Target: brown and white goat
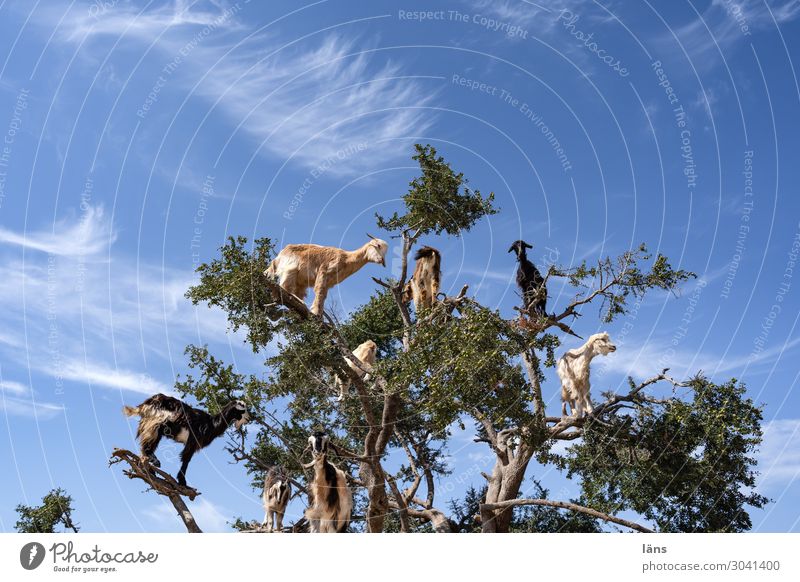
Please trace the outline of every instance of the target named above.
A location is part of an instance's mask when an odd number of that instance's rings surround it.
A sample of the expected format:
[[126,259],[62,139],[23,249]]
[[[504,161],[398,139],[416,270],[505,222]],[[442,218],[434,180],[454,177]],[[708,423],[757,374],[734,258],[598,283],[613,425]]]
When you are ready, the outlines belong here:
[[423,246],[417,252],[415,256],[416,263],[414,273],[404,289],[404,298],[405,302],[413,301],[416,312],[424,308],[431,308],[439,292],[441,273],[441,255],[437,249],[427,246]]
[[346,531],[350,522],[353,505],[352,492],[348,486],[345,473],[327,460],[328,442],[328,436],[323,432],[316,432],[308,439],[314,461],[308,466],[313,468],[313,476],[309,484],[309,506],[305,512],[305,516],[308,521],[311,533],[341,533]]
[[283,526],[283,519],[291,494],[291,484],[288,477],[283,469],[279,467],[271,467],[267,472],[265,477],[262,496],[262,500],[265,511],[265,516],[262,525],[266,527],[267,532],[282,532]]
[[579,418],[593,411],[590,395],[590,364],[592,359],[599,355],[607,355],[616,350],[616,346],[611,342],[608,333],[602,332],[589,337],[585,344],[578,348],[567,351],[557,362],[557,372],[562,384],[562,416],[567,417],[567,404],[570,405],[572,415]]
[[316,315],[322,315],[327,294],[330,289],[360,269],[367,263],[378,263],[385,267],[385,256],[388,250],[388,243],[369,235],[371,240],[357,250],[347,251],[339,248],[308,244],[293,244],[285,246],[266,269],[265,275],[278,281],[279,285],[287,291],[304,301],[309,287],[313,287],[315,295],[311,310]]
[[[348,365],[355,373],[365,381],[369,381],[372,368],[376,361],[377,351],[377,346],[373,340],[367,340],[353,350],[353,355],[359,360],[360,368],[348,358],[346,358]],[[338,399],[340,401],[344,400],[345,396],[349,389],[351,384],[350,380],[347,376],[341,377],[337,375],[335,379],[339,394]]]
[[160,463],[154,453],[162,437],[185,444],[180,456],[182,464],[177,479],[180,485],[187,486],[185,477],[189,462],[197,451],[207,446],[224,433],[229,426],[233,425],[238,429],[251,419],[245,403],[239,400],[230,402],[216,415],[194,408],[173,397],[162,394],[155,394],[136,407],[124,406],[123,413],[127,416],[139,416],[140,420],[137,430],[137,438],[140,442],[142,459],[158,467]]

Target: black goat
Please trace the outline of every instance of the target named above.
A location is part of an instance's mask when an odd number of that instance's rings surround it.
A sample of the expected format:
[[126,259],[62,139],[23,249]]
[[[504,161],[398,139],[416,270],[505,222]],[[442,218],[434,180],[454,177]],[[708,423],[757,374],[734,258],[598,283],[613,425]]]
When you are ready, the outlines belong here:
[[536,267],[526,256],[526,250],[534,247],[522,240],[517,240],[511,246],[508,252],[515,252],[519,264],[516,275],[516,281],[522,293],[524,311],[529,315],[535,315],[546,316],[547,291],[544,278]]
[[137,430],[137,438],[140,442],[142,459],[156,466],[161,465],[154,453],[162,437],[185,444],[180,456],[182,464],[177,477],[179,484],[186,487],[185,475],[189,462],[197,451],[207,446],[223,433],[233,423],[237,429],[250,420],[245,403],[239,400],[231,402],[224,407],[221,412],[213,416],[206,412],[192,407],[173,397],[162,394],[155,394],[136,407],[124,406],[123,413],[127,416],[139,416],[140,420]]

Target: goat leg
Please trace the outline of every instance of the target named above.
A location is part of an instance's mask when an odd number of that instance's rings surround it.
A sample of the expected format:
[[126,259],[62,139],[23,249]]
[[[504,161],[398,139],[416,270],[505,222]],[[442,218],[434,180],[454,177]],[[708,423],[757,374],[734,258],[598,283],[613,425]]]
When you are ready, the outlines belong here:
[[156,467],[161,467],[160,460],[156,457],[155,452],[162,437],[162,432],[159,430],[150,435],[143,435],[141,438],[141,460]]
[[187,443],[180,455],[182,463],[180,470],[177,476],[177,480],[181,486],[187,486],[186,479],[186,472],[188,468],[188,465],[196,451],[196,447],[191,444]]
[[329,285],[328,284],[328,280],[322,267],[315,281],[314,292],[315,296],[312,304],[311,311],[315,315],[320,316],[322,315]]

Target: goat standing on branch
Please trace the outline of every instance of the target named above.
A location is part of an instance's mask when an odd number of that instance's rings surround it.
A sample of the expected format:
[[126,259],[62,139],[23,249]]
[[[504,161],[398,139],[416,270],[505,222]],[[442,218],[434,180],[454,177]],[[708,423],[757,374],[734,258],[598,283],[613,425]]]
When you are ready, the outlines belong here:
[[140,442],[142,460],[160,468],[160,462],[154,454],[162,436],[184,444],[180,457],[182,463],[177,478],[180,485],[186,486],[186,470],[194,454],[221,436],[230,425],[234,424],[237,430],[251,419],[245,403],[238,400],[228,403],[219,413],[213,416],[206,412],[192,407],[173,397],[162,394],[156,394],[135,407],[124,406],[123,413],[127,416],[139,416],[140,420],[137,430],[137,438]]
[[516,240],[509,249],[508,253],[515,252],[519,264],[516,275],[516,282],[522,292],[523,304],[523,310],[529,315],[546,316],[547,290],[545,280],[534,264],[527,258],[526,250],[534,247],[522,240]]
[[616,350],[616,346],[611,342],[607,332],[602,332],[589,337],[585,344],[579,348],[567,351],[557,362],[557,372],[562,384],[562,416],[567,417],[567,404],[570,405],[572,415],[581,418],[585,413],[592,413],[593,409],[590,396],[590,364],[592,359],[599,355],[607,355]]
[[314,461],[306,466],[313,469],[313,475],[309,487],[309,506],[304,515],[309,523],[311,533],[341,533],[347,530],[350,521],[353,504],[352,493],[348,486],[345,473],[327,460],[329,437],[323,432],[316,432],[308,439]]
[[371,240],[360,248],[352,251],[312,244],[294,244],[285,246],[266,269],[265,275],[278,281],[281,287],[304,301],[309,287],[313,287],[315,296],[311,309],[312,313],[319,316],[323,313],[327,292],[333,287],[360,269],[367,263],[378,263],[385,267],[385,257],[389,244],[368,234]]
[[[360,377],[365,381],[369,381],[372,368],[376,361],[377,351],[377,344],[371,340],[367,340],[361,344],[353,351],[353,355],[360,361],[358,366],[348,358],[345,358],[350,368]],[[350,387],[351,381],[346,376],[343,378],[337,375],[335,381],[339,392],[338,401],[343,401]]]
[[403,299],[406,303],[413,300],[414,306],[417,313],[422,309],[427,309],[432,306],[439,292],[441,273],[441,256],[438,250],[429,246],[422,246],[415,255],[416,264],[414,272],[404,290]]
[[283,519],[291,494],[291,484],[284,470],[279,467],[271,467],[267,472],[265,477],[263,489],[262,500],[265,511],[265,516],[262,525],[266,527],[267,532],[282,532],[283,526]]

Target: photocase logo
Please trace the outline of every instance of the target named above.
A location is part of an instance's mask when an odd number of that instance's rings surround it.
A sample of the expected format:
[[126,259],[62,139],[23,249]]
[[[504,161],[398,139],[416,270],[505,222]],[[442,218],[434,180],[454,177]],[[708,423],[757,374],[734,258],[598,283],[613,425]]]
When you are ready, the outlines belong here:
[[23,568],[27,570],[33,570],[40,566],[44,559],[46,554],[44,546],[37,542],[30,542],[23,546],[20,552],[20,562]]

